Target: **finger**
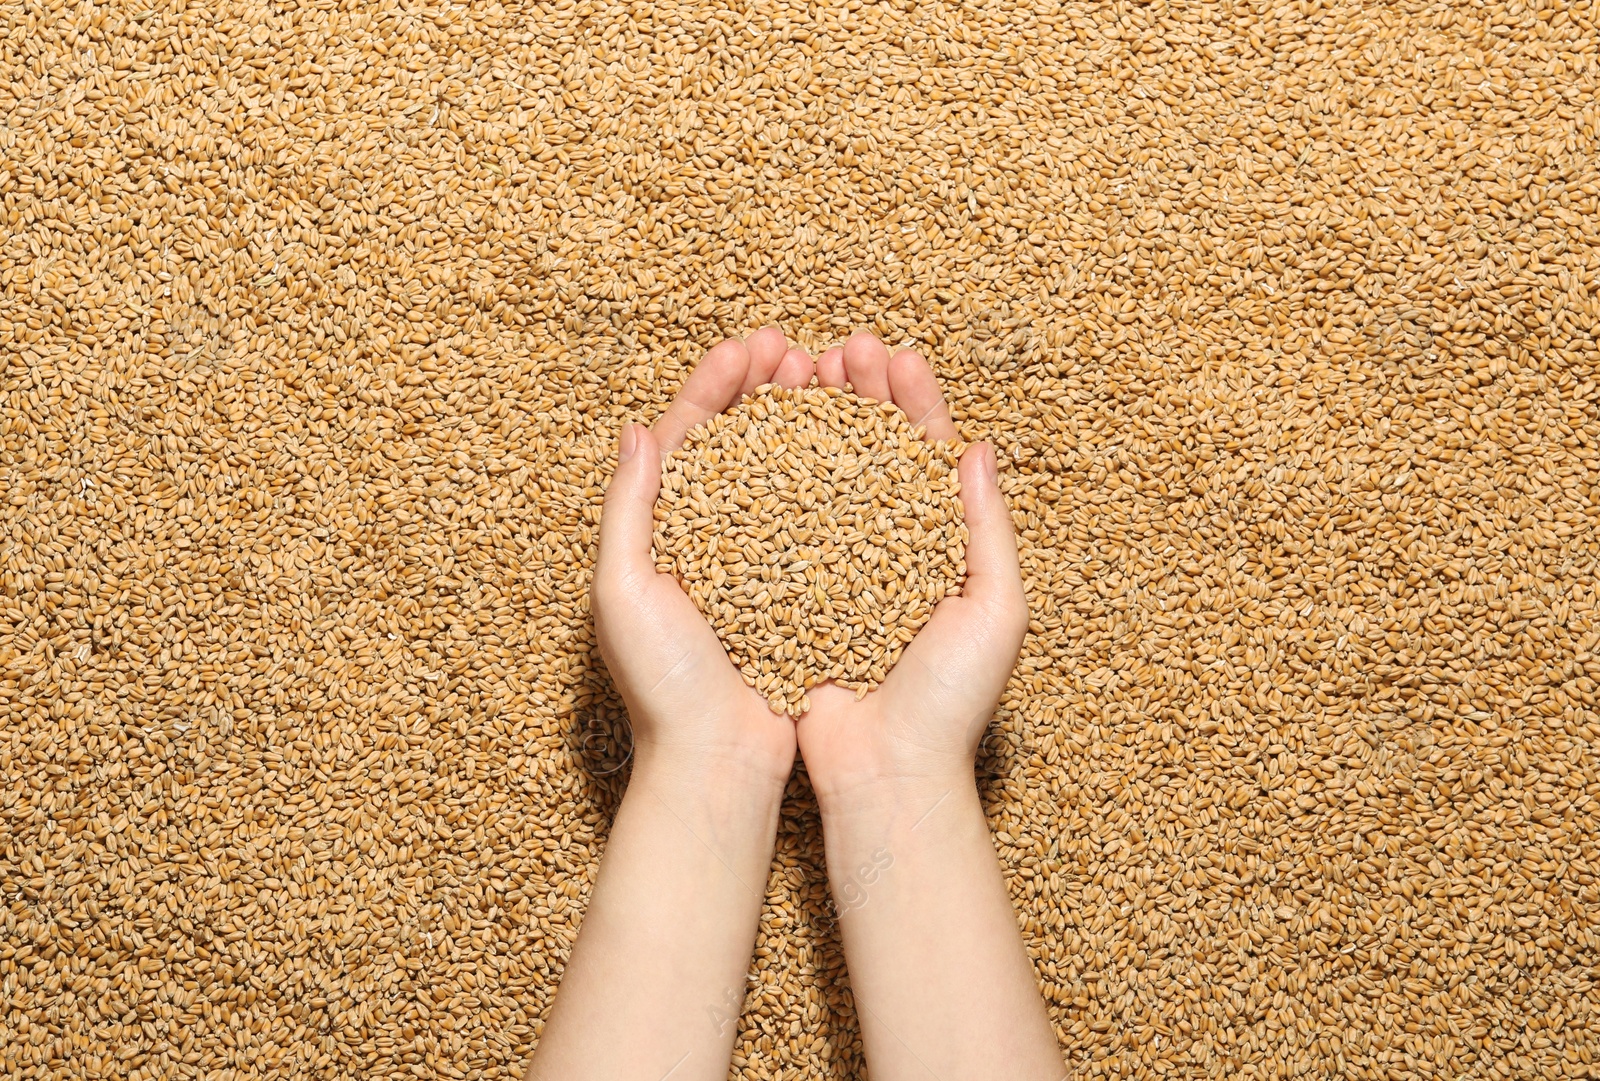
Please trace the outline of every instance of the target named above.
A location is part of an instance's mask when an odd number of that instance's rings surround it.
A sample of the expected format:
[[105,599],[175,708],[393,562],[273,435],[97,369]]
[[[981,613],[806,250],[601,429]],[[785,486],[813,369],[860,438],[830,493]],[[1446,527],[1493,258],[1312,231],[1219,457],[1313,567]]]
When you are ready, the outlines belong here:
[[802,348],[796,347],[786,353],[773,376],[772,381],[789,388],[804,387],[809,383],[814,372],[814,365],[808,352]]
[[889,356],[887,350],[879,339],[869,332],[863,331],[853,334],[844,347],[844,365],[847,379],[852,385],[855,394],[883,401],[890,400],[890,391],[887,374]]
[[654,528],[654,508],[661,482],[661,451],[656,437],[644,425],[626,424],[619,439],[619,463],[604,496],[595,576],[619,579],[653,573],[652,543]]
[[744,344],[731,338],[712,348],[694,369],[667,410],[656,422],[654,433],[662,452],[669,454],[680,446],[691,429],[721,412],[738,399],[749,365],[749,357]]
[[744,342],[749,358],[749,367],[740,389],[741,394],[751,394],[760,386],[774,381],[774,374],[785,356],[788,346],[783,332],[774,325],[760,329]]
[[820,386],[842,388],[847,380],[843,358],[843,348],[835,347],[827,350],[816,359],[816,371]]
[[1014,529],[1009,509],[998,486],[996,462],[992,446],[984,441],[968,446],[959,463],[960,496],[968,537],[965,558],[967,572],[961,596],[982,605],[1008,608],[1019,605],[1025,613],[1026,603],[1020,573]]
[[888,368],[888,380],[893,400],[910,418],[913,426],[925,426],[927,439],[955,439],[958,434],[933,372],[924,359],[915,351],[903,350],[890,357]]

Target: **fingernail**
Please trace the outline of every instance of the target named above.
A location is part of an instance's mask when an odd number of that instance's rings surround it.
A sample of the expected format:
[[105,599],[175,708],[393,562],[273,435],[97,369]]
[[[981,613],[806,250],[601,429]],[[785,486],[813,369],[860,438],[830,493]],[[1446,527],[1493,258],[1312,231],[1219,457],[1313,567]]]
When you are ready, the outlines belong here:
[[982,446],[980,461],[981,473],[986,481],[997,483],[997,462],[995,449],[992,444],[985,442]]
[[618,461],[619,465],[629,460],[634,454],[637,448],[638,438],[635,425],[631,423],[625,423],[619,441]]

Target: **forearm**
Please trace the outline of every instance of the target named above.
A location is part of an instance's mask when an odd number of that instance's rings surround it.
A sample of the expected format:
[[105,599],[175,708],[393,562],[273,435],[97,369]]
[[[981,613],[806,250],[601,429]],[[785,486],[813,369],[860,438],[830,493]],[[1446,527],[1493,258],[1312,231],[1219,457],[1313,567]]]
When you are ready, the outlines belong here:
[[947,1077],[1017,1081],[1060,1081],[1062,1058],[1025,951],[974,783],[969,776],[944,782],[922,779],[851,793],[843,803],[822,807],[829,870],[870,1071],[877,1081]]
[[679,766],[646,757],[639,760],[615,822],[585,917],[528,1075],[531,1081],[578,1081],[588,1079],[656,1081],[669,1074],[674,1081],[722,1081],[726,1076],[773,849],[782,788],[764,776],[727,777],[731,771]]

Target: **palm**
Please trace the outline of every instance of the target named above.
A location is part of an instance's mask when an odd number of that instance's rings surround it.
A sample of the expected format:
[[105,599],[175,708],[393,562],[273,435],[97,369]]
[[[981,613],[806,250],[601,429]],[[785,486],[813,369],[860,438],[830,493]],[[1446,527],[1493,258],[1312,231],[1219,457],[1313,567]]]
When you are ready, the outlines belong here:
[[[608,668],[627,699],[645,697],[631,692],[635,687],[645,690],[649,701],[626,701],[637,726],[655,728],[635,734],[665,747],[754,745],[776,756],[795,752],[792,726],[775,724],[766,705],[755,690],[745,684],[713,631],[671,575],[650,573],[630,585],[633,595],[624,625],[613,628],[603,611],[597,615],[597,633]],[[652,717],[673,718],[667,724],[653,724]]]
[[811,690],[812,708],[799,722],[797,734],[808,768],[844,781],[858,768],[886,761],[935,763],[972,758],[1014,663],[1020,638],[966,597],[948,597],[905,650],[883,684],[858,702],[854,693],[828,684]]

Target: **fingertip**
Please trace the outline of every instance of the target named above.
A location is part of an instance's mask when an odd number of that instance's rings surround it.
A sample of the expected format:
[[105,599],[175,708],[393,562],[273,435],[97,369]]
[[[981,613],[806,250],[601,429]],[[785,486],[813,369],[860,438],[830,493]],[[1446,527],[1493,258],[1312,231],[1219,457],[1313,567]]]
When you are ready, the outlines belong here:
[[788,347],[787,338],[777,326],[766,326],[755,332],[744,343],[748,358],[747,370],[739,391],[747,395],[754,392],[757,387],[775,381],[775,373],[785,358]]
[[968,484],[979,485],[998,491],[997,459],[993,445],[987,441],[978,441],[967,446],[964,451],[958,464],[958,472],[965,491]]
[[945,440],[957,438],[958,434],[932,369],[921,355],[912,349],[897,351],[890,359],[888,366],[888,381],[893,400],[906,414],[914,427],[923,426],[928,439]]
[[[684,391],[694,393],[697,405],[716,413],[736,401],[750,365],[750,357],[746,344],[738,339],[727,339],[712,347],[692,373],[684,387]],[[700,383],[696,383],[696,375],[701,377]]]
[[844,364],[847,380],[852,386],[856,394],[882,401],[889,401],[891,397],[887,374],[889,356],[886,348],[877,336],[868,331],[859,331],[850,337],[844,348]]
[[618,466],[604,495],[600,526],[600,564],[609,569],[642,566],[649,561],[654,525],[654,506],[661,485],[660,448],[655,435],[644,425],[629,423],[619,436]]
[[966,558],[968,576],[962,592],[964,596],[985,601],[1015,598],[1022,590],[1014,524],[1003,494],[998,487],[997,459],[993,446],[984,440],[967,446],[958,465],[958,474],[961,486],[959,496],[968,535]]
[[958,475],[961,487],[960,497],[965,505],[969,492],[980,504],[976,512],[987,518],[992,516],[1008,534],[1013,531],[1010,514],[998,481],[997,455],[994,446],[985,440],[966,446],[958,465]]
[[[651,494],[652,502],[660,481],[660,443],[650,428],[644,425],[630,422],[624,425],[618,441],[618,459],[613,485],[618,477],[631,489],[642,480],[654,485]],[[607,497],[612,493],[608,488]]]
[[677,395],[657,421],[653,431],[663,450],[669,453],[681,445],[690,430],[726,409],[738,399],[750,365],[750,359],[744,343],[736,339],[728,339],[710,349],[691,373]]
[[659,443],[651,429],[645,425],[637,423],[630,425],[634,429],[635,444],[631,458],[640,458],[649,464],[659,464],[660,448]]
[[846,376],[843,357],[844,353],[843,347],[834,347],[827,350],[817,358],[815,367],[819,384],[824,387],[843,388],[846,382]]
[[802,348],[796,347],[789,350],[784,356],[773,377],[773,381],[783,386],[791,388],[803,387],[808,384],[814,372],[814,364],[808,352]]

